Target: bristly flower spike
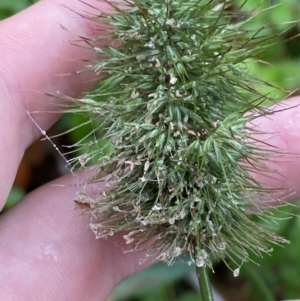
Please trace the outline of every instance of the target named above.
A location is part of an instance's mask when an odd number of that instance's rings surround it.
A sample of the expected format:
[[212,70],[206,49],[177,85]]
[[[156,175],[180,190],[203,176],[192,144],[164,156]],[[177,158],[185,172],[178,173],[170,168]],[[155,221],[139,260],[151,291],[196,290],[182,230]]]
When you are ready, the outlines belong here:
[[[258,85],[267,84],[248,75],[247,59],[257,58],[266,47],[264,42],[270,38],[246,30],[244,26],[252,16],[231,9],[231,1],[209,0],[134,0],[118,2],[107,2],[115,12],[108,14],[103,12],[97,20],[100,24],[108,24],[107,29],[108,34],[94,39],[101,47],[94,48],[101,58],[93,63],[94,71],[106,77],[94,91],[78,102],[83,111],[88,111],[101,129],[102,137],[111,147],[111,152],[105,156],[100,156],[97,144],[89,148],[88,158],[93,158],[95,169],[99,171],[92,181],[106,177],[109,188],[96,199],[88,199],[89,206],[84,205],[92,214],[91,227],[98,237],[106,237],[122,231],[125,241],[136,250],[144,248],[145,244],[152,239],[152,245],[147,247],[147,253],[170,264],[184,252],[188,252],[198,268],[211,267],[212,258],[222,258],[237,276],[242,261],[248,260],[250,252],[260,256],[271,251],[270,243],[280,244],[286,241],[270,232],[252,220],[253,213],[260,215],[265,213],[255,204],[261,199],[274,198],[273,193],[265,188],[253,177],[253,173],[271,173],[265,162],[272,156],[276,156],[277,150],[256,140],[257,132],[250,125],[254,119],[275,113],[262,105],[265,100],[274,100],[256,90]],[[107,40],[120,42],[116,46],[103,44]]]

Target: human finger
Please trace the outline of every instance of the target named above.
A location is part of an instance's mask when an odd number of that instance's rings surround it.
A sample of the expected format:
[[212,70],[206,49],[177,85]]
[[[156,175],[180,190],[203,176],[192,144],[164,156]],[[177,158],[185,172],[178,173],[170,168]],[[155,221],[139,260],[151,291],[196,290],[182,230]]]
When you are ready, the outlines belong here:
[[[55,300],[60,301],[71,300],[75,301],[90,300],[105,300],[116,284],[122,279],[152,263],[153,259],[148,260],[143,264],[139,264],[139,260],[145,259],[145,252],[135,252],[123,253],[130,247],[124,243],[122,235],[112,237],[108,239],[100,239],[96,240],[94,235],[88,227],[89,219],[85,216],[81,216],[80,210],[74,210],[74,198],[77,192],[85,187],[75,186],[83,180],[70,175],[44,186],[27,196],[25,200],[2,216],[0,222],[0,284],[0,295],[3,300]],[[93,188],[89,188],[89,192],[93,195]],[[101,187],[95,187],[96,191]]]
[[99,27],[80,14],[84,13],[88,15],[98,13],[92,6],[105,9],[102,1],[90,0],[85,2],[77,0],[44,0],[16,15],[0,23],[0,104],[1,108],[0,113],[1,124],[0,131],[1,142],[0,149],[0,157],[6,159],[1,162],[0,176],[2,180],[0,184],[0,208],[2,208],[12,184],[20,161],[25,150],[41,133],[37,126],[30,118],[27,112],[42,112],[32,116],[38,125],[44,130],[54,123],[58,116],[57,114],[49,114],[45,112],[57,110],[54,104],[62,101],[46,95],[51,94],[55,95],[58,91],[69,96],[77,96],[90,88],[93,83],[94,74],[74,74],[77,70],[81,70],[88,60],[92,58],[93,52],[86,48],[72,45],[82,37],[91,37],[96,33],[101,34]]
[[274,194],[278,201],[283,203],[296,199],[300,197],[300,117],[300,97],[298,96],[283,101],[272,107],[270,109],[274,111],[274,114],[254,120],[254,121],[251,125],[264,134],[258,136],[257,138],[262,141],[267,149],[271,149],[279,154],[266,158],[266,164],[270,170],[270,172],[263,174],[254,174],[255,178],[266,188],[274,190]]

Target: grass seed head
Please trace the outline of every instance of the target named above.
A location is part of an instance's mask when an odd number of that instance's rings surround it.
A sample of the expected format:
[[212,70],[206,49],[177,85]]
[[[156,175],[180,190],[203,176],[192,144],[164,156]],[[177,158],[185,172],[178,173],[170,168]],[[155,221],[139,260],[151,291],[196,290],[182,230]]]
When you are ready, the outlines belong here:
[[[93,158],[97,174],[92,181],[96,181],[106,176],[109,188],[96,199],[89,202],[92,215],[91,227],[98,237],[106,237],[121,231],[126,242],[134,249],[142,249],[147,245],[148,253],[170,264],[184,252],[189,252],[197,266],[210,266],[213,256],[238,265],[248,259],[249,253],[260,255],[271,250],[270,243],[281,243],[285,240],[268,231],[252,220],[253,211],[258,215],[265,214],[255,205],[260,199],[273,198],[273,194],[252,177],[253,173],[270,173],[266,161],[277,153],[262,142],[258,143],[253,137],[254,131],[249,125],[254,119],[274,113],[262,105],[265,100],[274,101],[261,93],[255,88],[264,83],[248,75],[247,60],[257,58],[265,47],[263,43],[269,38],[247,30],[245,26],[251,16],[232,9],[230,1],[209,0],[134,0],[109,3],[115,12],[108,15],[103,12],[97,21],[101,24],[109,24],[108,34],[94,39],[102,47],[93,49],[102,56],[93,65],[94,70],[106,77],[88,97],[92,100],[78,103],[83,111],[88,111],[101,130],[101,139],[110,145],[109,156],[99,156],[99,147],[91,147],[87,157]],[[103,45],[105,40],[119,40],[118,46]],[[149,240],[153,242],[151,246],[146,244]],[[239,270],[235,269],[233,274],[237,275]]]

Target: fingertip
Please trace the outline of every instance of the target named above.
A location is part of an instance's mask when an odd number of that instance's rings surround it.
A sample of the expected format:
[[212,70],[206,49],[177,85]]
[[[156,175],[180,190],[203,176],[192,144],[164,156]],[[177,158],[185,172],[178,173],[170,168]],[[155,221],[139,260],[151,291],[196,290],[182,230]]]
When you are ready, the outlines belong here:
[[91,22],[88,17],[83,17],[81,13],[83,10],[86,14],[98,12],[96,8],[102,6],[101,1],[93,0],[87,1],[90,6],[79,0],[43,0],[18,14],[10,18],[0,22],[0,103],[1,107],[0,114],[1,123],[0,132],[3,142],[0,147],[0,158],[6,158],[0,170],[2,180],[0,185],[1,191],[0,201],[2,206],[6,199],[13,182],[20,161],[26,148],[41,135],[41,131],[30,118],[28,112],[35,112],[33,118],[42,130],[47,130],[58,118],[60,114],[46,113],[63,110],[57,105],[61,102],[61,98],[57,97],[58,91],[62,94],[75,97],[86,91],[92,87],[96,78],[94,74],[88,73],[77,73],[78,70],[82,70],[89,60],[93,57],[94,53],[91,48],[80,45],[81,37],[91,37],[98,26]]
[[[1,298],[5,298],[4,292],[13,292],[18,300],[71,300],[75,301],[90,300],[105,300],[117,283],[132,274],[154,262],[149,260],[140,266],[139,259],[145,258],[145,252],[125,252],[129,248],[124,241],[122,234],[113,236],[107,239],[96,239],[94,234],[89,227],[89,217],[82,214],[81,210],[75,208],[74,200],[76,193],[86,186],[79,184],[87,180],[85,174],[80,177],[69,175],[43,186],[27,196],[23,201],[4,215],[0,221],[0,257],[2,258],[0,272],[1,289],[5,289]],[[88,192],[92,194],[94,189],[100,189],[95,186]]]
[[275,157],[267,158],[266,164],[273,171],[264,175],[258,173],[255,177],[265,185],[266,187],[277,190],[276,197],[284,202],[295,200],[300,197],[300,120],[300,97],[296,96],[285,100],[271,107],[270,110],[274,112],[273,114],[260,118],[254,121],[254,125],[256,125],[258,130],[266,134],[260,136],[259,139],[274,147]]
[[[0,45],[1,83],[1,94],[4,94],[5,101],[9,101],[10,105],[18,112],[19,117],[14,124],[21,123],[20,128],[27,138],[24,144],[26,146],[40,135],[39,131],[35,128],[28,118],[26,111],[44,112],[56,110],[61,110],[53,105],[62,101],[58,98],[48,97],[49,93],[55,96],[59,92],[65,95],[75,97],[88,90],[94,85],[95,75],[90,73],[80,73],[89,60],[93,59],[94,53],[83,40],[91,37],[99,27],[80,12],[85,11],[85,15],[97,11],[96,7],[100,5],[101,1],[88,1],[90,7],[82,1],[60,0],[43,0],[20,13],[0,23]],[[41,127],[46,129],[57,120],[57,116],[53,114],[40,114],[35,116]]]

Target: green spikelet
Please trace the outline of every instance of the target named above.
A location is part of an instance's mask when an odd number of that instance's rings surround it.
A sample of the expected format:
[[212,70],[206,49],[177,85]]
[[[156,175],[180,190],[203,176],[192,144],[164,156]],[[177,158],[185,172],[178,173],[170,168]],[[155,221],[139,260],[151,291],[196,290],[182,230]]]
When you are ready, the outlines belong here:
[[[276,155],[275,149],[255,139],[258,133],[250,125],[254,119],[274,113],[261,105],[266,99],[271,100],[256,89],[258,85],[265,84],[248,76],[247,60],[258,56],[265,47],[263,42],[270,38],[242,29],[250,16],[229,9],[231,2],[216,0],[135,0],[109,4],[115,13],[103,14],[96,20],[106,26],[109,35],[94,39],[104,47],[95,49],[99,54],[99,61],[93,62],[93,70],[106,76],[94,92],[78,102],[92,117],[93,121],[102,131],[102,137],[112,148],[108,156],[98,156],[102,150],[97,143],[91,147],[85,158],[93,160],[98,174],[90,181],[97,181],[106,176],[108,187],[94,199],[78,196],[84,202],[88,202],[92,216],[91,228],[99,238],[121,232],[132,249],[143,249],[146,242],[152,239],[151,247],[147,246],[147,254],[171,264],[182,252],[189,252],[192,260],[199,267],[211,266],[211,258],[222,258],[237,274],[240,264],[248,259],[250,252],[259,255],[271,251],[270,243],[280,243],[286,241],[266,230],[251,219],[254,211],[257,216],[265,213],[255,205],[259,200],[274,198],[271,193],[252,177],[253,173],[272,173],[265,164],[269,157]],[[109,45],[103,46],[107,40],[119,42],[117,46]]]

